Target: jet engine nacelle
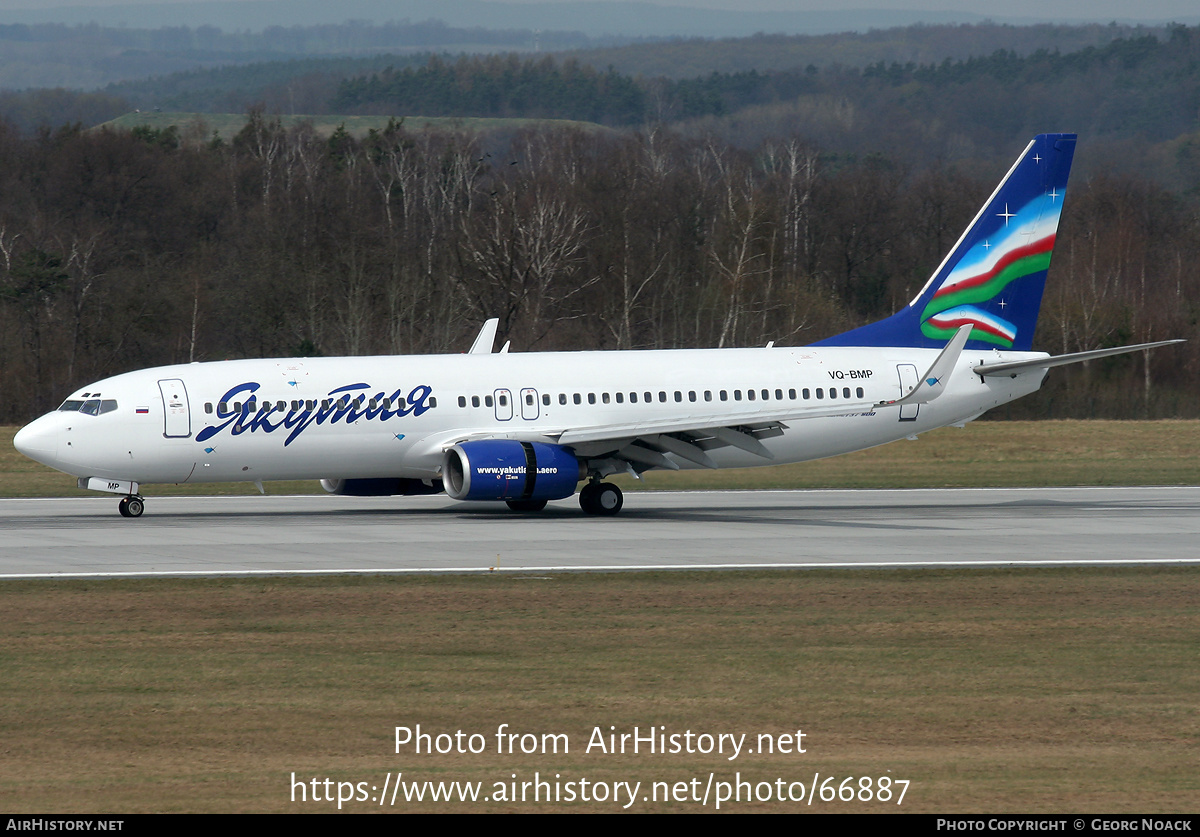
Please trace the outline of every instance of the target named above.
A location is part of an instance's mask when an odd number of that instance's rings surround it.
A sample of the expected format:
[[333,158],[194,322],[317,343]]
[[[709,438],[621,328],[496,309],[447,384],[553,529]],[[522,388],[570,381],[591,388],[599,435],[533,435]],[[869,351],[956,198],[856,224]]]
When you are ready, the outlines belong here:
[[410,496],[440,493],[443,489],[440,481],[398,478],[366,478],[364,479],[321,479],[321,486],[326,492],[337,495],[354,496],[380,496],[403,495]]
[[562,499],[574,494],[577,484],[586,474],[574,454],[562,447],[543,443],[506,440],[483,440],[460,443],[445,451],[443,462],[443,480],[448,495],[457,500],[527,500],[534,501]]

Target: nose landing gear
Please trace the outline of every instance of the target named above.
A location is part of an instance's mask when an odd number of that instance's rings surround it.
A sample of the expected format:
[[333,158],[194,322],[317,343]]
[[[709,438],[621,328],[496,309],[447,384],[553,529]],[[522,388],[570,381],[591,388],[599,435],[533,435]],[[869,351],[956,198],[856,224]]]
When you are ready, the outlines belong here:
[[119,512],[123,517],[132,518],[136,518],[141,516],[144,510],[144,501],[142,497],[135,495],[130,495],[121,499],[118,508]]

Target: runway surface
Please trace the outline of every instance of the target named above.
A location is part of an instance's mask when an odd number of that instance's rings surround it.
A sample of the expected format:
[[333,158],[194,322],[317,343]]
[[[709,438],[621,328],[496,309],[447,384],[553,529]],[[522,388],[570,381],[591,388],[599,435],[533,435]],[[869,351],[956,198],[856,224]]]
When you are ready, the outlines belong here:
[[1147,563],[1200,563],[1200,487],[1170,488],[979,489],[875,491],[650,492],[627,494],[624,512],[612,519],[582,515],[574,499],[555,502],[540,514],[515,514],[501,504],[467,504],[440,497],[353,498],[325,496],[209,497],[149,497],[145,516],[132,521],[118,516],[116,497],[0,500],[0,578],[286,574],[305,573],[504,572],[641,569]]

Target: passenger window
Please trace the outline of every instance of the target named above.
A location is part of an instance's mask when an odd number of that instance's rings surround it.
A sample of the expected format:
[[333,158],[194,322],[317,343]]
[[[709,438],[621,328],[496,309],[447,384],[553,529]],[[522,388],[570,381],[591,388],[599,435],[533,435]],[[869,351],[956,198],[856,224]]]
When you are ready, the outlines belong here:
[[720,401],[728,401],[728,393],[724,390],[720,390]]
[[815,392],[816,392],[816,398],[819,400],[823,400],[824,396],[822,388],[817,388]]
[[747,391],[747,399],[750,401],[754,401],[756,397],[755,391],[751,389]]
[[638,403],[638,396],[636,392],[630,392],[629,397],[630,403]]
[[850,390],[848,387],[844,387],[846,388],[843,388],[843,397],[848,399],[849,397],[850,399]]
[[489,395],[484,397],[484,402],[486,407],[490,408],[494,406],[493,396]]
[[576,405],[580,405],[582,402],[580,393],[573,393],[573,403]]
[[674,399],[676,403],[682,402],[682,393],[679,391],[674,391]]
[[610,397],[609,393],[605,392],[602,395],[602,401],[605,405],[610,403]]
[[658,399],[660,403],[665,403],[667,400],[667,395],[665,391],[660,391]]
[[508,407],[508,396],[504,394],[500,394],[498,397],[499,406],[504,407]]
[[467,404],[467,400],[465,396],[459,396],[458,400],[458,404],[460,408],[465,408]]
[[740,389],[734,391],[734,400],[740,402],[742,399],[742,393]]
[[858,387],[856,390],[856,397],[860,399],[864,397],[864,391],[862,387]]
[[712,401],[712,392],[706,390],[704,393],[704,399],[707,403]]
[[836,387],[831,387],[829,391],[829,398],[834,399],[838,397],[838,392]]
[[213,414],[213,406],[211,402],[205,402],[205,414]]
[[471,397],[471,402],[472,406],[478,408],[480,405],[480,397],[476,395]]
[[694,402],[697,400],[696,391],[689,391],[688,396],[689,394],[689,402]]
[[[305,403],[307,411],[311,411],[315,409],[316,404],[315,400],[307,400]],[[384,409],[390,409],[390,403],[389,399],[384,399]]]
[[551,403],[551,396],[548,394],[543,394],[542,401],[544,406],[549,406]]
[[777,389],[775,392],[775,396],[776,400],[783,400],[783,394],[781,389]]
[[560,393],[558,399],[560,405],[567,405],[567,393]]
[[810,390],[807,388],[802,388],[802,396],[803,400],[810,400]]
[[525,396],[526,405],[531,407],[534,403],[534,397],[532,393],[526,393]]
[[797,392],[793,387],[788,390],[790,400],[796,400],[797,396]]
[[437,400],[435,396],[430,396],[427,401],[428,407],[432,409],[437,407]]
[[624,393],[620,392],[616,392],[615,397],[616,403],[620,404],[624,403]]
[[596,404],[596,398],[595,393],[588,393],[588,404],[592,405]]

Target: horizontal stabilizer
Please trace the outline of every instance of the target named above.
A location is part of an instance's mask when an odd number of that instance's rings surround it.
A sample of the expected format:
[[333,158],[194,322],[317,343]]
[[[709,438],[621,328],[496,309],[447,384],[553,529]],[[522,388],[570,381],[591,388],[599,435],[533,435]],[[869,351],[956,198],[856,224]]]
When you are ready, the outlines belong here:
[[1044,369],[1097,359],[1184,342],[1183,338],[1114,348],[1095,350],[1041,358],[1032,360],[984,364],[974,367],[972,371],[982,377],[993,376],[1006,376],[1014,377],[1023,371],[1039,369]]

